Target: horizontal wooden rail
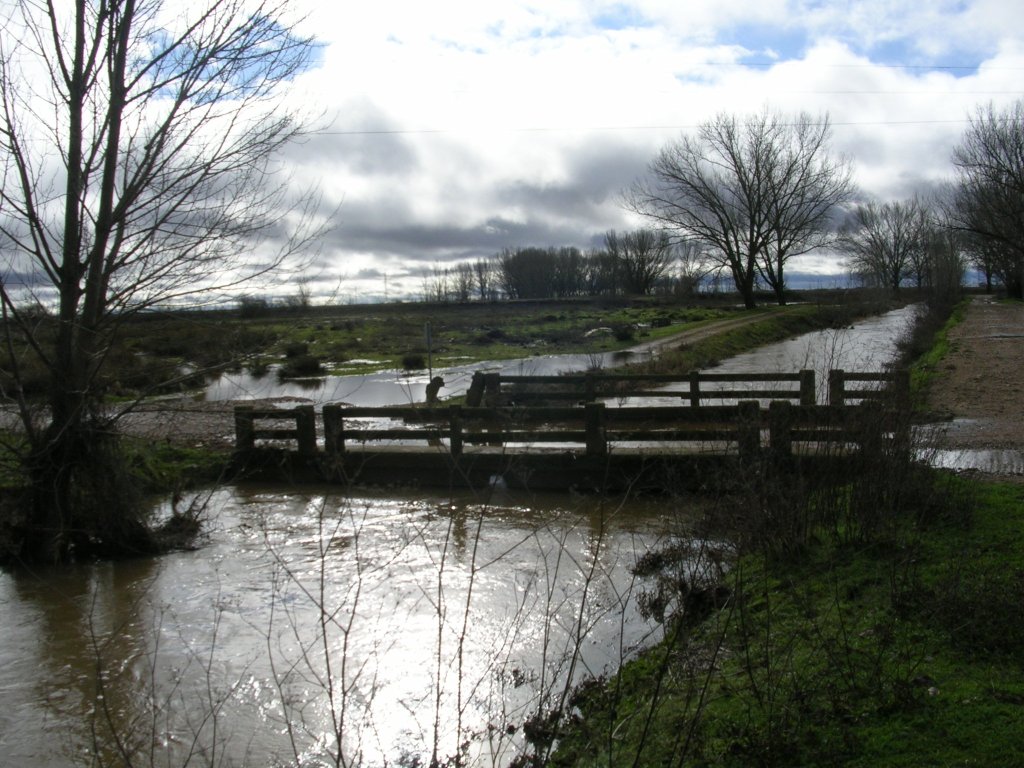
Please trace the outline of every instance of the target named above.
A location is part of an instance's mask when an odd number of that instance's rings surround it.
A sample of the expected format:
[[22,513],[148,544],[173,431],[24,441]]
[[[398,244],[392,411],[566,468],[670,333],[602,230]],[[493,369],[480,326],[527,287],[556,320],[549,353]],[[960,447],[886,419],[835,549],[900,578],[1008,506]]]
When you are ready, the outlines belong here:
[[[769,400],[780,399],[796,401],[803,405],[813,404],[817,398],[814,371],[803,370],[795,373],[711,373],[693,372],[687,375],[598,373],[534,376],[476,372],[467,393],[466,404],[471,407],[483,405],[495,406],[565,400],[576,402],[592,402],[600,398],[633,397],[678,397],[689,402],[692,407],[700,407],[703,402],[754,398]],[[712,386],[720,384],[789,384],[789,387],[727,388]],[[650,389],[651,385],[659,385],[660,389]]]
[[[260,408],[241,406],[235,408],[236,449],[243,452],[252,450],[257,440],[296,441],[299,453],[307,455],[317,454],[316,415],[312,405],[302,405],[290,409]],[[282,421],[290,421],[292,426],[286,428],[261,426],[259,422],[271,422],[276,424]]]
[[[752,399],[735,405],[706,406],[696,409],[684,406],[616,407],[594,402],[581,407],[473,408],[456,405],[444,407],[356,407],[329,405],[323,408],[324,449],[327,454],[343,453],[354,443],[402,442],[439,447],[445,439],[453,456],[463,453],[465,445],[490,445],[570,443],[581,446],[587,455],[605,455],[615,444],[642,444],[655,449],[690,443],[737,445],[740,453],[753,456],[765,447],[780,455],[790,455],[794,444],[863,444],[877,439],[874,435],[896,435],[902,428],[895,413],[870,404],[835,406],[800,406],[779,399],[765,408]],[[288,409],[260,410],[243,407],[236,409],[237,445],[240,451],[253,450],[257,439],[296,440],[300,454],[316,454],[315,416],[311,405]],[[294,429],[266,429],[257,422],[292,420]],[[368,425],[359,421],[370,418],[376,423]],[[386,421],[402,423],[384,427]]]
[[853,401],[888,399],[899,405],[908,404],[910,395],[910,379],[908,371],[870,372],[851,372],[840,369],[829,370],[828,381],[828,404],[833,405],[843,405]]

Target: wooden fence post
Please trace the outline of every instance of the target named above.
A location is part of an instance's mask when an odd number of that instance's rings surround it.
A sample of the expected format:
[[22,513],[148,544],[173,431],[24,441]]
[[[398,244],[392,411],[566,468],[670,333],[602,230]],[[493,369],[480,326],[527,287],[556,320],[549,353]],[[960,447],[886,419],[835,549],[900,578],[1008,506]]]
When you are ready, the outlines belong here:
[[449,436],[450,442],[450,453],[454,456],[458,456],[462,454],[463,450],[463,439],[461,415],[461,406],[452,404],[449,408],[449,418],[450,432]]
[[695,408],[700,406],[700,385],[699,372],[695,371],[692,371],[689,376],[690,394],[690,405]]
[[323,414],[325,441],[325,451],[330,454],[343,453],[345,449],[344,438],[344,427],[341,406],[337,405],[324,405]]
[[234,411],[234,415],[236,436],[236,450],[242,453],[247,453],[253,451],[255,444],[255,429],[252,408],[247,406],[237,406]]
[[828,404],[841,406],[845,404],[845,372],[841,369],[833,369],[829,371],[828,382]]
[[607,456],[607,451],[605,405],[601,403],[589,403],[585,405],[585,418],[586,452],[588,456]]
[[799,372],[799,387],[800,395],[799,399],[800,405],[814,405],[816,402],[816,389],[815,374],[813,370],[804,369]]
[[773,400],[769,407],[769,447],[774,459],[789,458],[792,454],[792,435],[793,415],[792,404],[785,400]]
[[760,406],[758,401],[748,400],[739,402],[738,407],[737,439],[739,456],[744,461],[752,461],[758,458],[760,450]]
[[910,371],[906,370],[898,370],[893,373],[893,379],[891,385],[893,389],[893,403],[897,409],[902,409],[909,408],[911,396]]
[[595,401],[596,397],[596,382],[593,373],[587,372],[584,376],[584,399],[585,403],[591,403]]
[[317,454],[316,423],[316,415],[313,405],[302,405],[295,408],[295,419],[297,434],[298,450],[300,454],[308,456]]
[[465,399],[465,404],[469,407],[478,407],[482,405],[485,385],[485,374],[480,371],[474,371]]
[[494,407],[500,405],[501,399],[500,395],[501,387],[501,382],[500,373],[489,373],[484,375],[485,380],[484,399],[485,406]]
[[879,459],[882,454],[883,445],[882,434],[884,417],[877,404],[870,401],[863,401],[859,405],[851,406],[855,421],[854,428],[861,453],[871,459]]

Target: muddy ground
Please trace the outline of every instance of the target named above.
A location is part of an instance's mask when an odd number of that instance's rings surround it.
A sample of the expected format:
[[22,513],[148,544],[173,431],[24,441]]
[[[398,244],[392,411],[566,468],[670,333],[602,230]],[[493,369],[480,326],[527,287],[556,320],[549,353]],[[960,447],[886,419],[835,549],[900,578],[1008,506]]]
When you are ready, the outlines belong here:
[[1024,303],[996,301],[990,297],[977,297],[970,304],[964,321],[954,328],[949,334],[950,350],[939,366],[927,397],[929,408],[938,415],[949,420],[940,434],[940,446],[950,448],[977,449],[1024,449],[1024,396],[1021,391],[1024,374]]

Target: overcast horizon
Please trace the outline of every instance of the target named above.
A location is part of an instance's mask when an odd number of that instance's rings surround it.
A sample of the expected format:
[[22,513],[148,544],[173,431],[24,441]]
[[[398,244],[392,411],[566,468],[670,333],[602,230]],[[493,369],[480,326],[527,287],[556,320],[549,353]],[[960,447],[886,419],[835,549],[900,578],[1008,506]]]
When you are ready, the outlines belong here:
[[[992,103],[999,109],[1022,96],[1024,4],[1000,0],[907,4],[899,2],[658,2],[383,2],[353,10],[300,0],[309,15],[302,29],[315,35],[322,47],[319,66],[292,83],[288,102],[319,115],[316,132],[282,156],[297,189],[320,188],[326,210],[338,210],[307,277],[342,302],[420,295],[423,272],[494,254],[507,247],[598,247],[605,231],[640,225],[620,204],[619,193],[640,175],[660,147],[721,112],[743,116],[766,109],[828,115],[833,125],[833,152],[849,157],[861,195],[884,200],[905,198],[953,177],[950,156],[975,108]],[[830,279],[845,272],[835,258],[814,254],[791,263],[790,272]]]

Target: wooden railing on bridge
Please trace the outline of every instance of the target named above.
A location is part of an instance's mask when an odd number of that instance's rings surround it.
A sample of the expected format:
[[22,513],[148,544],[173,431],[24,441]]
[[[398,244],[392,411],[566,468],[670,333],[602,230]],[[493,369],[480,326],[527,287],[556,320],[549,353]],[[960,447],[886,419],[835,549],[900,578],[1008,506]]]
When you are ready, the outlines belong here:
[[[714,402],[746,400],[787,400],[804,406],[815,405],[817,392],[815,373],[811,369],[788,373],[715,373],[693,372],[684,377],[668,374],[626,374],[595,372],[581,374],[537,376],[476,372],[466,396],[466,406],[531,405],[564,401],[587,403],[609,398],[676,397],[695,408]],[[909,391],[909,379],[905,372],[861,373],[831,370],[828,376],[828,405],[840,405],[855,400],[874,399],[884,392],[902,394]]]
[[[816,405],[814,372],[802,371],[795,374],[702,374],[685,377],[596,374],[563,377],[476,375],[466,405],[362,407],[328,405],[323,408],[323,443],[325,454],[342,454],[353,445],[393,443],[436,449],[446,446],[451,455],[460,456],[468,446],[533,446],[557,443],[591,456],[606,456],[613,445],[669,452],[681,450],[685,444],[732,446],[742,455],[752,456],[766,448],[776,455],[791,455],[795,444],[815,445],[862,444],[881,435],[898,436],[902,429],[896,410],[878,408],[877,401],[885,391],[901,402],[909,384],[905,374],[829,372],[827,405]],[[311,405],[288,409],[238,407],[235,413],[237,450],[250,453],[261,440],[294,442],[300,455],[318,454],[316,413]],[[598,398],[611,398],[615,392],[632,397],[676,395],[690,405],[622,407],[594,401]],[[791,383],[796,387],[704,389],[702,383],[727,384]],[[507,394],[517,405],[474,406],[480,400],[504,400],[503,385],[511,387]],[[582,404],[570,406],[532,405],[528,404],[570,398]],[[736,404],[705,405],[708,400],[739,400]],[[686,382],[686,391],[671,390],[671,383]],[[540,387],[539,398],[532,399],[530,386]],[[653,384],[662,385],[656,389],[642,389]]]

